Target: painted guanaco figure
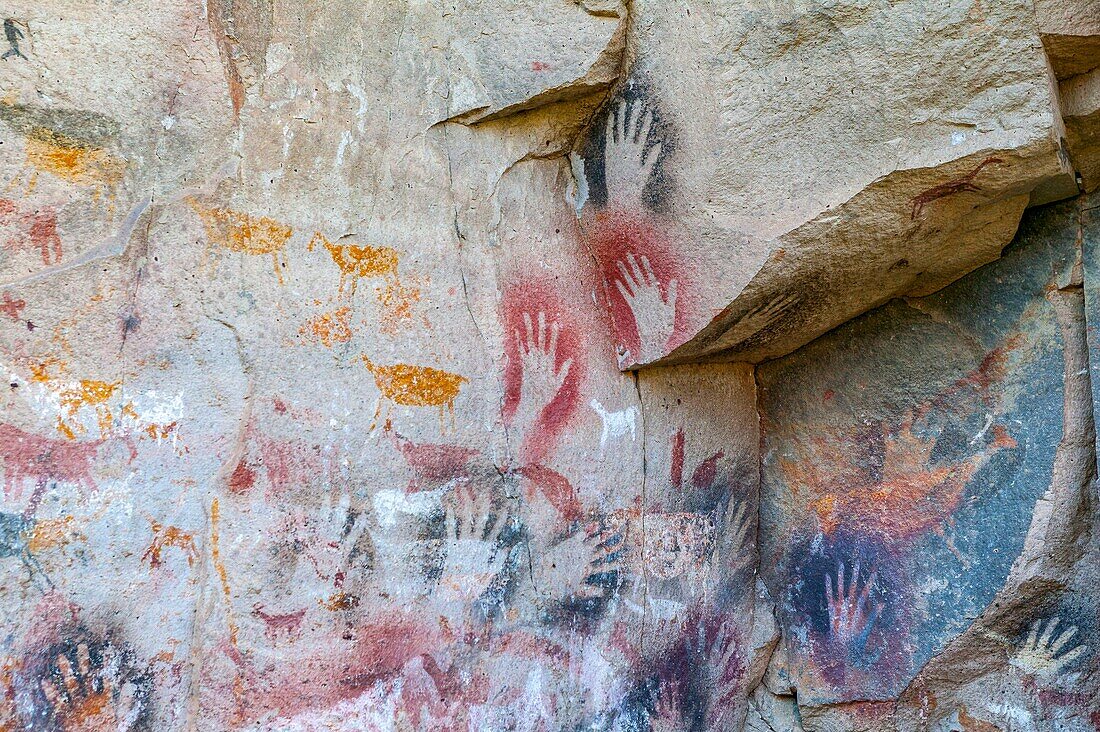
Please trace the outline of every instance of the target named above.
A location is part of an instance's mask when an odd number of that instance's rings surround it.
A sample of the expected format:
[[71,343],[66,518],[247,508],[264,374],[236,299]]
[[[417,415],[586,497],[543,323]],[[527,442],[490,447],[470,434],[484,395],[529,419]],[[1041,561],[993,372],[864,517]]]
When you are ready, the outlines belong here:
[[995,157],[988,157],[967,174],[925,190],[912,198],[911,220],[916,220],[920,215],[925,205],[933,201],[965,191],[976,192],[981,190],[980,186],[973,183],[974,178],[980,173],[982,169],[989,165],[1003,163],[1002,159]]
[[293,232],[292,228],[267,217],[254,216],[230,209],[204,206],[195,197],[188,197],[186,201],[202,220],[206,231],[209,246],[215,244],[231,251],[255,255],[270,254],[279,284],[284,284],[282,271],[287,265],[285,247]]
[[117,122],[98,113],[84,110],[54,109],[16,104],[3,99],[0,103],[0,120],[24,138],[26,167],[8,183],[8,189],[15,187],[29,173],[25,191],[28,195],[35,189],[39,174],[44,172],[73,185],[90,188],[95,202],[105,198],[108,212],[113,212],[116,193],[124,178],[128,167],[127,161],[107,149],[118,139],[120,126]]
[[[74,421],[82,407],[94,407],[101,437],[105,436],[111,429],[113,422],[113,415],[108,403],[122,382],[107,382],[96,380],[82,380],[76,385],[67,387],[58,392],[60,404],[69,419]],[[56,428],[69,439],[74,439],[84,430],[78,422],[69,423],[59,415]]]
[[373,376],[377,387],[381,393],[378,399],[369,432],[375,428],[385,399],[387,403],[385,419],[388,418],[394,404],[402,406],[421,407],[437,407],[439,411],[441,431],[444,425],[444,413],[449,411],[452,427],[454,423],[454,404],[463,383],[469,383],[466,377],[430,367],[402,364],[383,366],[374,363],[364,354],[361,358],[367,369]]
[[349,296],[354,296],[359,278],[385,277],[396,278],[398,265],[398,253],[389,247],[375,247],[367,245],[339,244],[330,241],[318,231],[309,242],[307,249],[311,253],[318,244],[325,248],[340,271],[339,293],[343,293],[349,278],[350,282]]

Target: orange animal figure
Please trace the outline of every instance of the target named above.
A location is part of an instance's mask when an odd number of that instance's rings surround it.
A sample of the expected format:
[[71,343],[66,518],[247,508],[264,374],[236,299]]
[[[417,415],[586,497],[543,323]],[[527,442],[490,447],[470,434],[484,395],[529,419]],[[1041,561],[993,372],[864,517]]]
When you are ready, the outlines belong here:
[[115,194],[125,175],[128,163],[110,152],[109,147],[115,145],[120,133],[120,125],[115,120],[93,111],[18,104],[6,99],[0,102],[0,120],[25,139],[26,168],[9,183],[9,188],[18,184],[26,171],[30,172],[26,193],[34,191],[40,173],[48,173],[67,183],[90,188],[96,201],[105,196],[108,203],[108,211],[112,211]]
[[[107,403],[114,394],[121,382],[107,382],[92,380],[81,380],[77,386],[64,388],[58,393],[61,406],[66,410],[68,418],[74,418],[82,407],[91,406],[95,408],[101,438],[109,432],[113,423],[113,416]],[[70,439],[75,439],[77,431],[83,432],[83,428],[76,424],[76,430],[59,416],[57,430]]]
[[216,245],[230,251],[254,255],[270,254],[279,283],[283,284],[282,268],[286,267],[285,247],[293,232],[292,228],[267,217],[254,216],[230,209],[204,206],[193,197],[188,197],[187,202],[203,221],[209,245]]
[[430,406],[439,408],[441,430],[443,425],[444,410],[449,411],[453,426],[454,418],[454,402],[458,395],[462,384],[468,382],[468,378],[434,368],[403,364],[384,366],[376,365],[367,356],[362,356],[362,360],[373,376],[380,393],[369,430],[374,430],[385,399],[388,403],[386,418],[394,405],[421,407]]
[[30,536],[27,541],[27,548],[33,555],[53,548],[63,546],[73,541],[81,541],[86,540],[86,536],[75,528],[75,520],[73,516],[69,515],[61,518],[51,519],[39,519],[35,521]]
[[28,194],[34,190],[40,172],[48,173],[68,183],[91,188],[94,200],[99,201],[102,196],[106,198],[108,210],[113,211],[116,192],[124,177],[127,167],[126,161],[115,156],[104,148],[88,145],[65,135],[48,130],[39,130],[27,137],[25,151],[27,163],[31,171],[26,190]]
[[348,278],[351,281],[349,295],[354,296],[359,278],[386,277],[396,279],[398,264],[398,253],[391,248],[346,244],[342,245],[330,242],[323,234],[317,232],[310,241],[307,249],[312,252],[319,243],[327,250],[340,271],[339,291],[343,294]]
[[151,528],[153,532],[153,539],[143,555],[142,560],[147,561],[152,568],[157,568],[163,563],[162,552],[169,547],[182,549],[191,567],[198,556],[192,534],[185,532],[174,526],[166,526],[150,519]]
[[311,335],[320,341],[327,349],[338,343],[345,343],[351,340],[353,333],[350,322],[351,306],[343,306],[331,312],[321,314],[307,321],[299,330],[299,335],[304,336]]

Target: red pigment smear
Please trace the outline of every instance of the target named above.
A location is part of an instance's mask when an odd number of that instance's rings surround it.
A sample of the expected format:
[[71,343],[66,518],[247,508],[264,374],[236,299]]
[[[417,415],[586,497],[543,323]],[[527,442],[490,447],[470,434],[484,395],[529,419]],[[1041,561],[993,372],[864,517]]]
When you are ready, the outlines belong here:
[[682,489],[684,464],[685,458],[685,437],[683,429],[679,428],[673,437],[671,468],[671,482],[674,487],[678,489]]
[[558,512],[563,522],[567,524],[581,519],[583,510],[580,502],[577,498],[574,489],[566,478],[552,469],[539,465],[528,465],[516,471],[519,475],[529,480],[531,484],[528,488],[528,497],[533,498],[536,492],[541,494]]
[[573,360],[563,385],[552,400],[543,409],[530,435],[525,435],[520,451],[521,460],[526,464],[537,463],[552,452],[579,404],[586,360],[580,329],[576,326],[580,316],[559,297],[554,288],[560,286],[544,280],[529,279],[514,283],[505,289],[502,299],[501,316],[506,335],[505,344],[504,392],[503,418],[507,424],[511,424],[518,406],[523,375],[520,357],[520,337],[526,338],[524,314],[528,315],[537,330],[539,313],[544,312],[548,330],[551,323],[557,323],[559,330],[555,365],[558,369],[568,358]]
[[279,665],[271,669],[270,684],[249,699],[248,710],[253,719],[265,716],[270,710],[282,717],[288,717],[313,709],[328,708],[341,701],[354,698],[372,687],[376,682],[396,676],[410,660],[436,650],[440,641],[438,626],[414,622],[401,614],[375,621],[356,630],[356,634],[345,650],[325,648],[309,656],[296,658],[293,662]]
[[97,451],[104,441],[75,442],[44,437],[26,432],[11,425],[0,423],[0,460],[3,464],[5,476],[5,492],[17,498],[21,495],[21,483],[28,479],[38,483],[52,482],[69,483],[92,489],[96,487],[92,475],[92,467],[97,455]]
[[452,712],[462,713],[473,707],[484,703],[488,697],[489,685],[483,673],[477,672],[465,685],[455,667],[444,672],[431,655],[425,654],[411,660],[404,668],[402,674],[403,680],[400,707],[410,721],[419,729],[426,711],[428,717],[425,722],[441,719],[449,719],[453,723],[459,723],[460,719],[452,718]]
[[623,278],[617,267],[618,262],[626,262],[629,254],[648,259],[661,285],[662,294],[667,297],[669,282],[677,280],[677,299],[673,333],[667,346],[669,351],[687,340],[691,288],[669,245],[668,235],[661,230],[659,221],[643,213],[634,213],[612,210],[597,212],[581,229],[590,250],[596,261],[597,275],[602,282],[615,336],[619,346],[628,349],[634,354],[640,353],[640,342],[632,311],[615,283]]
[[255,473],[244,460],[241,460],[236,467],[229,480],[229,489],[235,494],[241,495],[251,490],[255,482]]
[[717,463],[725,454],[721,451],[718,452],[706,459],[697,467],[692,476],[692,484],[697,489],[705,489],[712,486],[716,477]]
[[416,444],[396,433],[388,433],[395,445],[414,472],[416,477],[407,488],[407,492],[417,492],[423,490],[431,490],[457,477],[463,476],[471,459],[480,454],[476,449],[456,445],[440,444]]
[[21,299],[13,299],[10,293],[5,291],[0,299],[0,312],[6,315],[12,320],[17,322],[21,320],[20,316],[22,311],[26,305],[26,301]]
[[508,654],[518,658],[534,660],[550,661],[563,668],[568,665],[569,653],[566,647],[547,638],[537,636],[522,630],[515,630],[502,635],[498,640],[497,654]]
[[0,224],[14,223],[23,229],[24,237],[12,237],[4,244],[12,252],[22,249],[38,249],[43,263],[47,265],[60,263],[62,256],[62,244],[57,227],[58,223],[55,210],[48,207],[22,213],[14,201],[0,198]]
[[288,440],[273,438],[261,433],[253,424],[248,427],[246,435],[247,443],[245,454],[238,463],[228,481],[228,487],[234,494],[241,495],[255,488],[260,476],[261,466],[268,482],[265,493],[270,496],[279,495],[289,489],[313,483],[332,472],[321,455],[320,446],[296,439]]
[[[992,410],[998,401],[995,388],[1004,378],[1008,352],[1020,345],[1020,338],[1013,338],[988,354],[977,368],[913,410],[910,425],[882,422],[877,429],[854,434],[838,429],[822,429],[810,436],[796,461],[779,460],[788,485],[808,487],[815,499],[810,504],[824,532],[831,534],[842,528],[857,528],[864,533],[874,533],[893,541],[910,540],[931,530],[942,531],[942,524],[950,519],[962,501],[966,484],[996,451],[1015,447],[1016,443],[1001,424],[990,427],[994,440],[979,453],[955,464],[933,465],[928,455],[931,438],[916,438],[911,425],[931,412],[948,411],[977,397]],[[868,469],[869,460],[852,457],[867,454],[879,445],[885,452],[883,474],[878,477]]]

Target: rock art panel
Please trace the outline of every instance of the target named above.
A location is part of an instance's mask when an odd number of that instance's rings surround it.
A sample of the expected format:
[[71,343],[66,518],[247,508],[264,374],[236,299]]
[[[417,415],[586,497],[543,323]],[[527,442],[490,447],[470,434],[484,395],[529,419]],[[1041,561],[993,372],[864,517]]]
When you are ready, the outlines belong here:
[[1095,442],[1082,262],[1084,200],[1034,210],[1005,256],[933,296],[890,303],[788,357],[760,369],[763,444],[762,558],[774,567],[764,578],[775,597],[786,648],[775,682],[796,693],[806,729],[879,729],[895,723],[898,729],[1035,729],[1093,711],[1095,613],[1082,609],[1093,602],[1087,579],[1094,563]]
[[[3,10],[0,93],[0,730],[618,730],[1095,730],[1096,721],[1095,332],[1095,200],[1039,206],[1091,186],[1092,62],[1068,53],[1096,34],[1077,4],[924,0],[897,3],[627,4],[612,0],[407,3],[139,0],[111,3],[14,1]],[[854,314],[886,305],[790,353]],[[1000,255],[1030,205],[1022,235]]]
[[[624,367],[707,359],[752,361],[783,355],[861,312],[897,296],[929,294],[997,256],[1011,240],[1023,208],[1077,194],[1073,171],[1060,149],[1063,121],[1030,3],[987,4],[946,0],[867,8],[860,4],[765,3],[744,9],[711,2],[691,7],[647,2],[633,4],[628,78],[593,122],[577,153],[577,174],[589,191],[582,212],[596,268],[607,281],[605,297]],[[652,342],[638,343],[638,327]]]
[[[80,83],[113,84],[91,64],[51,101],[34,97],[31,67],[0,119],[13,172],[37,163],[37,181],[6,194],[0,354],[7,381],[0,410],[2,694],[1,724],[12,729],[501,729],[618,728],[725,729],[739,724],[774,635],[767,610],[756,619],[757,416],[751,367],[722,364],[636,376],[619,373],[597,293],[603,285],[584,263],[575,208],[560,195],[570,174],[567,151],[617,74],[625,11],[613,3],[515,7],[577,31],[574,49],[542,43],[501,73],[496,44],[527,26],[478,4],[451,18],[423,5],[348,26],[345,7],[314,8],[309,29],[278,3],[212,3],[203,13],[171,4],[148,9],[149,37],[174,49],[150,69],[174,68],[163,80],[127,88],[148,118],[120,112],[117,98],[93,105]],[[60,64],[52,36],[79,27],[98,55],[99,11],[65,7],[67,20],[21,10],[20,63]],[[622,259],[633,293],[665,270],[653,251]],[[131,30],[121,56],[144,59],[146,37]],[[474,15],[504,24],[488,39]]]

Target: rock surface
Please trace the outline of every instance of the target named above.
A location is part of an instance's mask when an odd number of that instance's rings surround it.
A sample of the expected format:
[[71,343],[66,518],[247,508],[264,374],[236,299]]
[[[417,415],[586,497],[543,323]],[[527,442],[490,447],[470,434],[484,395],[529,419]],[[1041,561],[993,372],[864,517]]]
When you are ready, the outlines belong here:
[[[623,365],[718,358],[751,361],[782,355],[855,315],[896,296],[929,294],[996,256],[1012,238],[1023,208],[1076,194],[1077,187],[1062,148],[1057,96],[1030,3],[943,0],[895,3],[777,3],[773,9],[732,8],[717,2],[678,4],[638,1],[632,5],[635,33],[629,79],[605,113],[613,123],[595,125],[584,149],[590,192],[589,244],[605,278],[609,308],[615,316]],[[642,328],[655,341],[639,345],[627,315],[633,306],[639,321],[665,322],[675,294],[675,328]],[[633,292],[646,287],[646,275],[629,271],[629,255],[648,257],[665,298]],[[623,214],[646,220],[624,253],[614,249]],[[641,128],[649,142],[634,139]],[[650,111],[658,122],[645,127]]]
[[580,0],[349,3],[342,0],[131,0],[114,4],[14,0],[6,9],[0,102],[0,408],[0,730],[936,730],[1100,730],[1096,441],[1100,239],[1099,173],[1098,22],[1090,0],[939,0],[729,3]]

